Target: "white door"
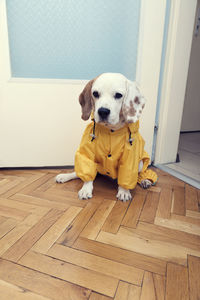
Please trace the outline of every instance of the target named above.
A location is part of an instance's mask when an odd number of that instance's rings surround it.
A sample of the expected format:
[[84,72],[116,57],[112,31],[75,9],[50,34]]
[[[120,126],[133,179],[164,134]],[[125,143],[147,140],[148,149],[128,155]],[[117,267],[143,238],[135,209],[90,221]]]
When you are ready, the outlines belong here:
[[[10,61],[10,52],[8,38],[8,33],[6,9],[6,0],[0,0],[0,138],[1,142],[0,153],[0,167],[56,166],[74,165],[74,154],[79,143],[83,131],[86,124],[80,119],[80,109],[78,101],[78,96],[86,82],[85,78],[80,78],[80,80],[60,79],[42,79],[20,78],[12,77],[12,61]],[[142,0],[140,11],[139,36],[136,74],[135,78],[139,83],[143,93],[148,102],[144,111],[141,123],[141,132],[146,141],[146,150],[151,154],[152,146],[160,68],[164,25],[165,17],[166,1],[154,0]],[[89,69],[90,58],[90,54],[85,53],[88,63],[87,63]]]
[[193,35],[192,45],[190,57],[190,62],[186,89],[184,105],[182,121],[181,130],[185,132],[192,131],[200,131],[200,74],[200,1],[198,1],[196,13],[196,18]]
[[172,163],[176,161],[181,125],[186,85],[188,72],[190,55],[192,42],[197,0],[175,0],[171,2],[171,12],[169,24],[168,40],[166,50],[166,56],[163,75],[163,82],[161,91],[161,95],[159,119],[158,132],[156,144],[155,163],[156,165],[161,164]]

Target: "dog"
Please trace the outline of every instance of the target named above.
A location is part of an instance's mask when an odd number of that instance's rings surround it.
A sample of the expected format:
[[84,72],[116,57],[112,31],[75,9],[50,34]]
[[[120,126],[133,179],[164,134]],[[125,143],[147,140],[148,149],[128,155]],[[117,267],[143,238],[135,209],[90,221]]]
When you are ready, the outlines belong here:
[[79,199],[87,199],[92,198],[93,186],[93,182],[97,174],[97,172],[118,180],[118,188],[117,199],[125,202],[132,199],[130,190],[135,188],[138,182],[142,188],[148,188],[157,181],[157,176],[155,172],[147,168],[150,162],[149,156],[144,149],[144,141],[139,132],[139,119],[146,102],[144,97],[141,94],[137,83],[129,80],[123,75],[119,73],[104,73],[88,82],[79,97],[79,101],[82,109],[82,119],[87,120],[91,117],[92,121],[86,128],[82,138],[81,143],[75,155],[75,172],[66,174],[61,174],[56,176],[56,182],[61,183],[77,178],[81,178],[84,183],[78,194]]

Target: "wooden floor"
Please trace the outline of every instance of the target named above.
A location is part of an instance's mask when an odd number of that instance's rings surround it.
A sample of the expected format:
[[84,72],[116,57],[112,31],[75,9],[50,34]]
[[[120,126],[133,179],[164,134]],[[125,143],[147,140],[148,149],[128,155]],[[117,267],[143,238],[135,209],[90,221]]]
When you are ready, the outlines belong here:
[[106,178],[98,177],[95,182],[93,200],[78,200],[77,193],[81,186],[80,180],[76,180],[63,184],[55,184],[54,178],[61,170],[20,170],[16,171],[0,171],[0,300],[22,300],[26,299],[37,300],[51,299],[80,300],[86,299],[93,300],[200,300],[200,191],[163,172],[158,170],[159,180],[156,186],[147,191],[142,189],[138,186],[133,193],[134,197],[132,202],[123,203],[115,200],[116,183]]

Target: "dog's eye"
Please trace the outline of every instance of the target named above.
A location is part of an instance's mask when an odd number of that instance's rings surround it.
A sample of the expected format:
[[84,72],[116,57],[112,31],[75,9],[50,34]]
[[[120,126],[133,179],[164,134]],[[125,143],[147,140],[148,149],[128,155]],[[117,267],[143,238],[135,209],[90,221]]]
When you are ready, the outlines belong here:
[[123,97],[124,96],[120,93],[116,93],[114,97],[115,99],[119,99]]
[[96,90],[95,92],[94,90],[93,95],[95,98],[99,98],[99,94]]

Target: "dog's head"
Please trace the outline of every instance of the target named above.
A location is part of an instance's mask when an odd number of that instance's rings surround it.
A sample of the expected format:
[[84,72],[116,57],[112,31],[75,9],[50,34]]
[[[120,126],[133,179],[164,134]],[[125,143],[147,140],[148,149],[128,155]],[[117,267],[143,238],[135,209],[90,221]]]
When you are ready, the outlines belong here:
[[117,73],[103,73],[103,74],[92,80],[87,84],[82,92],[79,97],[79,101],[81,105],[82,109],[82,120],[88,120],[92,111],[94,112],[94,118],[97,123],[101,123],[105,125],[114,125],[126,123],[135,123],[140,117],[145,104],[145,100],[143,96],[142,96],[136,83],[129,80],[121,74]]

